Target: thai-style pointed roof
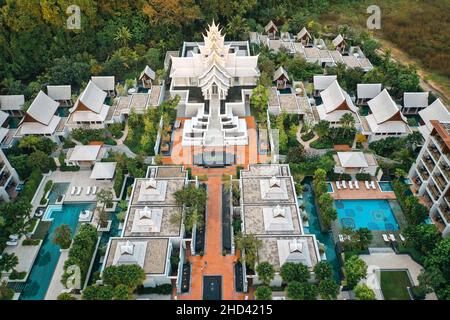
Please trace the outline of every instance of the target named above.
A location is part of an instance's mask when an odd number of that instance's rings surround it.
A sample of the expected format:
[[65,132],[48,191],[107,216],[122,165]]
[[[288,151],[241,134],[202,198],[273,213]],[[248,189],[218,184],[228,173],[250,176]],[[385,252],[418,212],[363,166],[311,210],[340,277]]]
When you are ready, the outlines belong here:
[[333,38],[332,44],[336,47],[342,44],[342,42],[346,42],[345,41],[344,37],[340,34],[334,39]]
[[274,73],[273,81],[275,81],[279,79],[282,75],[289,81],[290,80],[287,72],[281,65]]
[[304,38],[306,35],[310,38],[312,38],[310,34],[306,28],[304,26],[301,31],[297,34],[297,38],[300,39]]
[[274,22],[271,20],[265,27],[265,31],[268,32],[272,29],[275,29],[275,31],[278,31],[278,29]]
[[392,120],[407,122],[406,118],[401,114],[400,110],[386,89],[384,89],[381,93],[371,100],[367,102],[369,107],[370,108],[374,118],[376,120],[377,124],[381,124],[387,121]]

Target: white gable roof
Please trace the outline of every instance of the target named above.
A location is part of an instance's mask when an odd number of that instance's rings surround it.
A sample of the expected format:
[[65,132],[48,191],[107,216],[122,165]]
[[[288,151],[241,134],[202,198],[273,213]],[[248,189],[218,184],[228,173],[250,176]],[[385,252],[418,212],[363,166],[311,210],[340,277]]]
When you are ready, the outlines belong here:
[[289,81],[289,77],[285,69],[281,66],[274,72],[273,82],[274,81],[275,81],[281,77],[283,75],[285,76],[288,81]]
[[374,98],[381,92],[382,88],[382,84],[357,84],[357,98],[360,99],[372,99]]
[[313,77],[314,89],[315,90],[324,90],[330,86],[337,78],[337,76],[335,75],[316,75]]
[[70,85],[66,85],[52,86],[48,85],[50,86],[47,86],[47,90],[48,96],[54,100],[71,100],[71,87]]
[[341,88],[337,80],[335,80],[328,88],[324,90],[320,93],[326,113],[329,113],[336,110],[343,102],[346,102],[348,107],[354,112],[356,113],[356,109],[347,93]]
[[155,80],[156,79],[156,75],[155,71],[154,71],[147,65],[142,73],[141,72],[140,79],[141,79],[145,76],[143,75],[147,75],[151,80]]
[[311,38],[311,36],[307,29],[304,26],[301,31],[298,33],[297,38],[300,39],[304,37],[306,35],[308,35],[309,38]]
[[9,114],[3,111],[0,111],[0,126],[2,126],[7,120],[9,116]]
[[366,160],[363,152],[338,152],[337,154],[342,167],[347,168],[357,168],[368,167],[368,164]]
[[88,145],[86,146],[82,145],[78,145],[73,148],[73,149],[68,160],[71,161],[93,161],[97,160],[101,147],[100,145]]
[[332,42],[332,44],[336,47],[340,45],[343,41],[345,41],[342,35],[340,33]]
[[100,113],[102,109],[104,101],[105,101],[107,94],[92,81],[90,81],[87,86],[86,88],[81,95],[79,99],[86,107],[90,109],[94,112],[96,113]]
[[92,76],[91,79],[101,90],[110,91],[116,90],[115,89],[115,77],[113,76]]
[[265,31],[267,32],[272,28],[274,28],[277,32],[278,30],[278,28],[277,27],[272,20],[265,26]]
[[433,128],[433,127],[430,121],[433,120],[446,121],[450,121],[450,113],[448,109],[442,102],[439,98],[426,108],[420,111],[419,112],[420,117],[421,117],[429,131],[431,132]]
[[24,106],[25,100],[24,95],[0,95],[0,106],[1,110],[9,111],[18,110],[22,110],[23,104]]
[[31,105],[27,111],[27,114],[37,121],[44,125],[49,125],[59,106],[59,103],[53,100],[49,97],[42,91],[40,91]]
[[[388,120],[396,114],[399,113],[399,108],[386,89],[384,89],[381,93],[374,98],[368,101],[368,105],[370,108],[374,118],[378,125]],[[402,119],[406,123],[407,121],[404,116],[400,114]]]
[[406,92],[405,91],[404,96],[403,104],[405,108],[424,108],[428,106],[428,100],[429,92]]

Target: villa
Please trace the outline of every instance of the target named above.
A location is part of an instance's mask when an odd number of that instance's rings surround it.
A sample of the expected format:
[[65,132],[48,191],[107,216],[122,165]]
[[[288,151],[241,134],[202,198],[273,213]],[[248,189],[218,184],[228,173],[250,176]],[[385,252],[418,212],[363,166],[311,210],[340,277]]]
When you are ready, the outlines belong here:
[[371,114],[368,115],[362,118],[362,133],[368,137],[368,141],[370,142],[386,138],[390,136],[399,137],[406,136],[412,132],[408,124],[406,117],[402,114],[398,105],[394,101],[386,89],[384,89],[381,93],[367,103],[370,109]]
[[382,90],[382,84],[357,84],[357,97],[356,104],[362,106],[368,105],[367,104],[367,102],[380,94]]
[[76,102],[73,108],[70,109],[70,115],[68,119],[67,124],[71,130],[78,127],[87,126],[93,129],[100,129],[105,128],[106,124],[112,123],[112,117],[114,112],[114,108],[104,103],[108,94],[98,86],[91,80]]
[[151,88],[153,83],[156,79],[156,73],[148,66],[146,66],[144,70],[142,72],[139,78],[139,81],[141,81],[144,88]]
[[337,76],[335,75],[315,75],[313,78],[314,94],[313,92],[314,97],[316,97],[320,96],[320,93],[329,87],[333,82],[337,80]]
[[428,105],[429,92],[406,92],[404,93],[403,104],[402,113],[405,114],[411,115],[412,114],[418,114],[418,112],[426,108]]
[[49,86],[51,85],[47,86],[47,95],[52,99],[56,101],[60,104],[61,107],[72,107],[73,103],[72,98],[72,94],[71,87],[72,86],[68,85]]
[[6,112],[12,117],[22,117],[24,114],[23,107],[25,102],[25,98],[24,95],[0,95],[0,110]]
[[297,34],[297,36],[296,40],[306,47],[310,45],[310,43],[313,39],[311,35],[305,27],[303,27],[301,31]]
[[409,176],[414,185],[414,193],[423,199],[429,209],[430,218],[435,224],[437,228],[442,234],[443,238],[450,235],[450,122],[445,122],[437,120],[431,120],[430,123],[432,127],[431,131],[416,160],[409,172]]
[[340,122],[343,115],[349,113],[355,118],[355,122],[359,122],[358,121],[357,109],[347,92],[345,92],[340,86],[336,79],[329,87],[321,92],[320,95],[322,99],[322,104],[316,107],[317,117],[321,120],[328,121],[331,125],[336,126],[340,125]]
[[338,152],[333,157],[336,163],[334,170],[334,172],[339,174],[343,173],[353,175],[360,173],[366,173],[375,176],[378,168],[378,164],[373,154],[369,153],[359,152]]
[[184,42],[181,57],[172,57],[172,67],[170,73],[172,80],[170,91],[172,96],[179,95],[181,98],[179,106],[184,109],[184,116],[190,118],[184,122],[182,141],[182,146],[207,146],[248,145],[247,120],[239,118],[245,116],[249,97],[257,82],[259,71],[257,66],[258,56],[250,56],[249,43],[245,41],[233,42],[226,42],[217,25],[213,23],[207,31],[203,43],[191,42]]
[[105,148],[100,145],[78,145],[68,150],[66,162],[68,166],[78,166],[81,168],[89,169],[93,167],[94,164],[100,161],[105,157],[107,153]]
[[344,38],[340,33],[336,38],[332,40],[332,43],[333,45],[336,49],[338,51],[341,53],[343,53],[345,50],[347,46],[347,43]]
[[15,139],[19,139],[25,136],[33,135],[44,136],[49,138],[56,142],[59,142],[59,137],[66,137],[68,133],[65,127],[65,119],[56,115],[59,105],[60,104],[52,99],[42,91],[40,91],[26,112],[16,133]]
[[181,215],[183,208],[177,205],[174,196],[175,192],[182,189],[188,182],[187,173],[182,167],[168,166],[160,167],[152,166],[148,169],[146,178],[136,179],[133,187],[121,237],[111,238],[107,248],[105,264],[102,269],[112,265],[137,264],[145,270],[147,277],[144,283],[144,287],[154,287],[158,285],[169,284],[175,280],[179,289],[181,282],[181,274],[177,275],[177,270],[172,270],[171,259],[172,253],[178,250],[180,259],[180,265],[184,264],[184,252],[191,239],[184,239],[185,230],[181,219],[173,219]]
[[107,97],[112,97],[116,96],[115,83],[115,77],[113,76],[91,76],[91,81],[99,88],[104,91],[107,95]]
[[445,122],[450,122],[450,113],[448,109],[442,102],[439,98],[431,104],[426,108],[418,112],[419,116],[420,116],[423,123],[419,128],[419,132],[423,135],[424,140],[427,140],[433,128],[432,123],[431,125],[431,120],[437,120]]
[[[242,170],[240,182],[242,229],[243,234],[252,234],[262,241],[262,247],[258,252],[259,262],[268,262],[274,267],[276,274],[270,285],[281,286],[280,268],[285,262],[302,263],[311,269],[321,260],[315,235],[304,234],[302,223],[302,218],[299,208],[293,179],[288,165],[271,164],[269,165],[250,165],[247,170]],[[246,274],[253,279],[255,283],[260,283],[257,274],[253,276]]]

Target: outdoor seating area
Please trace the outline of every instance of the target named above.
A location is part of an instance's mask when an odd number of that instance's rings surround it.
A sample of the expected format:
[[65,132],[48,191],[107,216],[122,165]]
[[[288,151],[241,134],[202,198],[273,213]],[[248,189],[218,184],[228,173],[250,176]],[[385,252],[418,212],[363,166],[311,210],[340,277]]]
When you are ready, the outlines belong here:
[[328,182],[331,184],[334,191],[335,192],[331,193],[332,197],[337,200],[350,199],[396,199],[395,193],[392,191],[383,191],[380,186],[379,182],[373,180],[369,181],[361,181],[353,180],[349,181],[341,180],[343,181],[338,181]]

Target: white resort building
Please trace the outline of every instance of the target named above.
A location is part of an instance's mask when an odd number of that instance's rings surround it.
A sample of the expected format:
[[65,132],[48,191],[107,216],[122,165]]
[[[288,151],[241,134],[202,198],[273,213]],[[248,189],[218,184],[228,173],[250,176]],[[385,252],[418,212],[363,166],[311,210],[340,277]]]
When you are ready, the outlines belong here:
[[15,169],[11,165],[6,156],[1,149],[0,151],[0,204],[2,201],[9,202],[11,199],[11,195],[15,195],[15,189],[19,182],[19,177]]
[[26,112],[16,133],[15,139],[19,139],[25,136],[33,135],[44,136],[49,138],[56,142],[59,142],[59,136],[68,136],[65,128],[65,121],[67,120],[56,115],[59,105],[59,103],[53,100],[42,91],[40,91]]
[[171,84],[170,92],[172,96],[178,95],[181,97],[179,109],[184,110],[184,116],[192,119],[185,120],[182,141],[183,146],[207,146],[248,145],[247,124],[245,119],[239,118],[245,116],[249,113],[248,101],[252,90],[256,85],[260,73],[257,66],[259,56],[251,56],[248,41],[242,41],[226,42],[217,25],[213,22],[207,31],[203,43],[191,42],[184,42],[181,57],[172,57],[172,67],[170,72]]
[[409,126],[406,118],[401,112],[399,107],[392,98],[385,88],[381,93],[371,100],[367,102],[371,113],[365,117],[361,117],[362,129],[362,134],[368,137],[368,141],[370,142],[386,138],[390,136],[399,137],[408,135],[412,132]]
[[439,98],[431,104],[426,108],[418,112],[419,115],[423,124],[419,127],[419,131],[422,135],[425,141],[427,140],[433,128],[432,123],[431,125],[431,120],[438,120],[444,122],[450,122],[450,113],[448,109],[442,102]]
[[418,112],[422,110],[428,106],[428,104],[429,92],[406,92],[404,93],[403,104],[402,113],[405,114],[411,115],[412,114],[418,114]]
[[431,120],[429,124],[431,125],[431,131],[416,160],[409,172],[409,177],[413,183],[413,190],[416,195],[422,198],[423,202],[428,207],[431,221],[436,225],[437,229],[441,232],[443,237],[450,236],[450,121],[444,122],[436,120]]
[[[253,235],[262,241],[262,246],[258,251],[258,262],[268,262],[275,268],[275,276],[270,285],[280,286],[282,281],[280,274],[280,269],[284,263],[289,262],[305,264],[312,272],[313,267],[322,259],[319,250],[319,245],[314,234],[304,234],[301,214],[296,194],[294,181],[290,172],[289,165],[275,164],[263,165],[250,165],[248,169],[241,171],[241,177],[239,182],[241,199],[240,208],[242,223],[241,227],[243,234]],[[256,273],[253,277],[247,273],[247,277],[253,278],[253,284],[262,283]],[[246,273],[243,278],[246,279]]]

